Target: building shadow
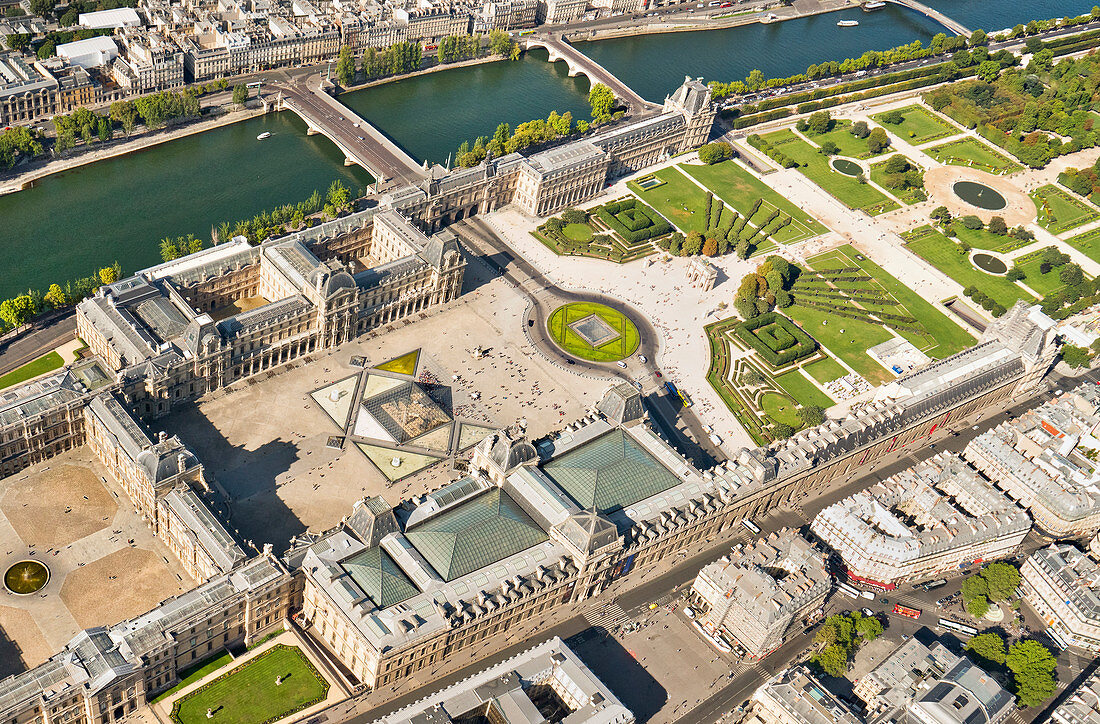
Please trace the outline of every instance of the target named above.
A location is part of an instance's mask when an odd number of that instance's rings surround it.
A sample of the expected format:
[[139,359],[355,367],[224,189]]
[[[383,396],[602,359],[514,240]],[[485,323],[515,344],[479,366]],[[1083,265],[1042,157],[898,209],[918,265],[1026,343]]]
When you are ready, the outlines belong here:
[[635,716],[637,722],[644,723],[654,716],[668,701],[668,693],[628,651],[602,627],[592,627],[566,640],[567,644]]
[[22,673],[28,669],[22,658],[22,651],[17,642],[8,636],[7,632],[0,628],[0,680],[16,674]]

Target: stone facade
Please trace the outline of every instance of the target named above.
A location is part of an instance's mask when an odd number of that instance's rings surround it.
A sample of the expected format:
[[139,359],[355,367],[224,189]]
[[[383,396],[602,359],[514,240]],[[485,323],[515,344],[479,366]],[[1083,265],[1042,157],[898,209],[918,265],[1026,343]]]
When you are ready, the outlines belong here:
[[1100,655],[1100,567],[1094,558],[1069,543],[1055,543],[1030,555],[1021,568],[1022,586],[1027,601],[1046,625],[1046,633],[1063,646],[1073,646]]

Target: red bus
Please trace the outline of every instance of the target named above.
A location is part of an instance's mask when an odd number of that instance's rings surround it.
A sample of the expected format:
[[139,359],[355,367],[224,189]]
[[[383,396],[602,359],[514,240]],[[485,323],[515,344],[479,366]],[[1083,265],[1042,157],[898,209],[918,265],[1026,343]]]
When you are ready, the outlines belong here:
[[919,619],[922,610],[906,607],[898,604],[894,606],[893,613],[915,619]]

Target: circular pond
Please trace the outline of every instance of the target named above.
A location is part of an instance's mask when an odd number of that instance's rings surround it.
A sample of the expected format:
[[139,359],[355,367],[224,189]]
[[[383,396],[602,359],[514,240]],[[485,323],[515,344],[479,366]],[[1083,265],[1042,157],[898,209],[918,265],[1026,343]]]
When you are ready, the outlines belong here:
[[50,578],[50,572],[47,566],[35,560],[22,560],[9,567],[4,576],[4,586],[13,593],[21,595],[32,594],[42,589],[48,582]]
[[845,175],[854,177],[859,176],[862,172],[861,166],[857,163],[848,159],[840,158],[834,158],[831,162],[832,167],[837,171]]
[[1007,265],[1000,259],[989,254],[983,253],[977,253],[972,256],[972,261],[975,266],[981,270],[990,274],[999,275],[1003,275],[1007,273],[1008,269]]
[[1004,209],[1007,203],[1004,197],[998,192],[987,185],[972,181],[958,181],[953,184],[953,192],[966,203],[979,208],[992,211]]

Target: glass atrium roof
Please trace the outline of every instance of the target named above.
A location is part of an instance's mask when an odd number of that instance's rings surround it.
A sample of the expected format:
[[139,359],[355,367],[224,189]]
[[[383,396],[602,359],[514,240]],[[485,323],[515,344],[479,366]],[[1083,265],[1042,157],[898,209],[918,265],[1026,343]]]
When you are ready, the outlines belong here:
[[386,608],[395,605],[420,593],[416,587],[385,550],[375,547],[366,550],[341,563],[355,582],[379,608]]

